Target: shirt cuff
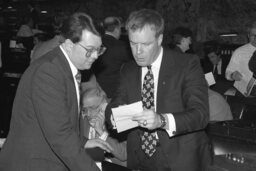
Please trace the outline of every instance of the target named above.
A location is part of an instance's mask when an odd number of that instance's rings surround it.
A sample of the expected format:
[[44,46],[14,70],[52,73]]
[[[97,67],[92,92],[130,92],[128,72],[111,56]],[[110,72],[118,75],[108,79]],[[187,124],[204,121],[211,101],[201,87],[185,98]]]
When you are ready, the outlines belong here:
[[166,115],[168,119],[168,123],[167,121],[168,125],[168,129],[166,129],[167,132],[169,136],[170,137],[174,136],[176,133],[176,125],[175,120],[173,114],[170,113],[166,114]]
[[226,71],[225,76],[226,74],[226,79],[232,81],[233,81],[233,77],[232,79],[231,76],[233,72],[231,71]]
[[99,140],[100,139],[104,141],[106,141],[106,140],[108,136],[108,134],[105,130],[101,136],[99,136]]

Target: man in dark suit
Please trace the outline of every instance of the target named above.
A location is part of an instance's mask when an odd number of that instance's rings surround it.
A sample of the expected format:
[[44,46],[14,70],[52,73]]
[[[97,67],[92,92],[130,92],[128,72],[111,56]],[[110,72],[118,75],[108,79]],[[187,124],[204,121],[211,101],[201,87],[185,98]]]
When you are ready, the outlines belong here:
[[225,71],[229,62],[230,58],[222,58],[220,53],[220,49],[218,47],[214,46],[210,47],[206,50],[206,52],[207,56],[209,60],[209,62],[206,62],[206,63],[204,67],[205,72],[212,72],[216,80],[226,80],[225,77]]
[[188,170],[193,171],[206,170],[212,159],[210,142],[204,130],[209,120],[209,115],[207,87],[205,79],[199,63],[199,59],[193,56],[172,51],[168,49],[162,48],[161,44],[163,39],[164,21],[160,14],[153,10],[143,9],[132,13],[129,17],[126,26],[133,55],[136,62],[132,62],[125,64],[121,71],[121,80],[117,95],[107,107],[106,117],[111,125],[111,108],[121,105],[128,104],[139,101],[143,102],[144,111],[133,117],[133,120],[138,122],[139,127],[130,130],[127,140],[127,163],[128,167],[135,170],[150,171],[183,171]]
[[99,170],[93,161],[86,152],[84,148],[90,148],[99,147],[110,152],[112,151],[111,145],[100,139],[89,139],[79,137],[79,126],[78,122],[79,114],[79,77],[78,70],[89,69],[98,56],[103,52],[101,46],[102,43],[100,33],[90,17],[83,13],[76,13],[68,18],[64,23],[62,33],[65,38],[64,43],[54,49],[41,58],[32,63],[22,76],[17,91],[13,106],[12,116],[10,130],[9,134],[0,154],[0,170],[9,171],[30,171],[28,170],[39,171],[45,170],[52,171],[72,171]]
[[121,33],[121,22],[119,18],[115,17],[107,17],[104,21],[103,25],[106,33],[105,34],[102,39],[104,45],[107,49],[105,53],[101,56],[99,58],[94,64],[96,77],[99,84],[104,91],[107,95],[108,98],[112,98],[114,95],[119,84],[120,78],[120,69],[123,64],[131,60],[132,59],[132,55],[130,49],[128,45],[128,42],[126,43],[120,40],[119,40]]
[[214,45],[206,49],[206,51],[207,59],[203,62],[202,66],[203,66],[204,73],[212,72],[216,82],[217,83],[210,87],[212,89],[223,95],[233,84],[233,81],[230,81],[225,78],[225,72],[230,59],[229,57],[222,57],[220,53],[220,49],[218,46]]

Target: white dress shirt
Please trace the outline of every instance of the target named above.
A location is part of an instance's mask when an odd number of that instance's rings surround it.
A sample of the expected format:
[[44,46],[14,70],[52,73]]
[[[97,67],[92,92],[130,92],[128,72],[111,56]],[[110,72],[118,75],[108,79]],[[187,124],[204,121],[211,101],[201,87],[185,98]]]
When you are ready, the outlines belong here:
[[226,78],[229,80],[233,80],[231,77],[231,75],[234,71],[238,71],[245,77],[251,78],[253,74],[249,69],[248,64],[251,57],[256,49],[251,43],[249,43],[242,46],[235,50],[227,67],[226,72]]
[[67,60],[71,69],[72,75],[73,75],[73,79],[75,84],[77,97],[78,107],[78,111],[80,111],[80,97],[79,86],[77,82],[75,77],[78,72],[78,70],[70,60],[67,54],[64,49],[63,49],[61,45],[59,46]]

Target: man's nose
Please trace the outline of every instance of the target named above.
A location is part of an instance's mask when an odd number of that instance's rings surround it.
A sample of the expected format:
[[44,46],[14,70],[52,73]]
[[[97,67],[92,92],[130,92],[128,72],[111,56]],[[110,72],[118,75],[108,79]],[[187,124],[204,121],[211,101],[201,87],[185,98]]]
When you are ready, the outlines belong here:
[[98,56],[99,56],[97,51],[96,50],[93,54],[92,52],[91,58],[96,60],[97,58],[98,60]]
[[139,44],[137,44],[136,47],[136,54],[141,54],[143,51],[142,46]]

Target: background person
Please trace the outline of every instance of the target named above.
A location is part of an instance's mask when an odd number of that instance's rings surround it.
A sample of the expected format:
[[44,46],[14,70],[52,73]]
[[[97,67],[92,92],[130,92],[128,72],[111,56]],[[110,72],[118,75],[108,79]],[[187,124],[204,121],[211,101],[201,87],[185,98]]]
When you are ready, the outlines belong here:
[[95,68],[95,74],[98,82],[101,87],[107,95],[108,98],[113,98],[118,87],[120,80],[120,69],[124,63],[128,62],[128,61],[132,60],[132,56],[130,48],[127,43],[120,40],[119,40],[121,33],[121,24],[122,24],[119,18],[117,17],[108,17],[104,19],[103,25],[105,32],[105,33],[102,39],[104,45],[107,49],[105,53],[101,56],[99,58],[95,63],[93,67]]

